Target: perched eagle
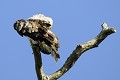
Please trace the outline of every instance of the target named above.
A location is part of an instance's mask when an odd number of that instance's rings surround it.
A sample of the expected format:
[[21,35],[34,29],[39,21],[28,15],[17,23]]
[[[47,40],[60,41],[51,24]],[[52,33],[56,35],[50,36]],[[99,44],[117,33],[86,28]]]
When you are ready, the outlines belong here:
[[58,48],[60,47],[57,36],[51,31],[52,26],[53,22],[53,20],[52,19],[41,14],[36,14],[38,15],[33,15],[35,16],[31,17],[27,20],[22,20],[24,19],[19,20],[14,23],[14,28],[18,33],[19,35],[28,37],[30,41],[31,39],[33,45],[34,44],[39,44],[40,51],[45,54],[51,54],[54,58],[56,62],[60,56],[58,52]]

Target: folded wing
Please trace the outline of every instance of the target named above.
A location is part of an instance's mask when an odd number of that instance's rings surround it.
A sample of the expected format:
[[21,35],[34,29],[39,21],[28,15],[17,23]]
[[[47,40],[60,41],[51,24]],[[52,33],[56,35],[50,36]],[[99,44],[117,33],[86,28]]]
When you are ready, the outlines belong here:
[[21,19],[21,20],[16,21],[15,25],[14,23],[14,29],[20,34],[18,35],[25,36],[26,36],[35,41],[38,43],[41,51],[42,52],[45,54],[52,54],[52,55],[57,62],[58,58],[60,58],[60,55],[58,53],[58,48],[60,47],[57,36],[50,30],[46,27],[51,25],[45,24],[44,24],[39,20],[34,20],[30,19],[26,21],[26,20]]

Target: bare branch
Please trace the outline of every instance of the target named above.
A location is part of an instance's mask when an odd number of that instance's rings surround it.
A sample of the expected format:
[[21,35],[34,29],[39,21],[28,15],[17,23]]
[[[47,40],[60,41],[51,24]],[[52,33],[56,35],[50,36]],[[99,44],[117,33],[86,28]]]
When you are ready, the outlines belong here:
[[58,52],[59,44],[57,36],[51,31],[52,26],[53,22],[52,18],[46,17],[42,14],[38,14],[31,17],[27,20],[28,21],[22,19],[15,22],[14,24],[14,28],[18,33],[18,34],[22,36],[26,36],[28,37],[31,44],[34,56],[35,62],[36,73],[38,78],[38,80],[56,80],[66,73],[75,63],[82,54],[86,51],[93,48],[98,47],[99,44],[109,35],[116,32],[117,31],[113,28],[109,28],[106,23],[104,23],[100,26],[102,26],[102,29],[100,33],[93,39],[83,44],[77,45],[76,49],[72,52],[72,53],[67,59],[64,64],[59,70],[52,74],[48,76],[45,75],[42,64],[42,60],[40,51],[46,54],[52,54],[56,61],[57,61],[58,58],[60,58]]
[[39,47],[39,45],[35,45],[31,43],[31,40],[30,42],[33,50],[35,61],[36,72],[37,74],[38,80],[56,80],[66,73],[75,63],[82,54],[83,53],[88,50],[93,48],[98,47],[99,44],[109,35],[116,32],[117,31],[113,28],[109,28],[106,23],[105,23],[101,25],[102,27],[102,31],[93,39],[83,44],[79,45],[78,44],[76,48],[72,53],[67,59],[64,64],[59,70],[52,74],[48,76],[46,76],[43,70],[42,63],[41,55]]
[[44,71],[42,65],[42,60],[40,51],[39,47],[40,46],[36,44],[32,44],[31,39],[30,41],[32,48],[34,56],[35,62],[35,66],[36,72],[38,79],[39,80],[49,80],[47,78],[49,77],[45,76]]
[[117,31],[113,28],[109,28],[106,23],[105,23],[101,25],[102,27],[102,31],[93,39],[83,44],[79,45],[78,44],[76,48],[72,53],[67,59],[63,66],[57,71],[49,76],[48,75],[49,79],[50,80],[56,80],[66,73],[75,63],[81,55],[83,53],[88,50],[93,48],[98,47],[99,44],[109,35],[116,32]]

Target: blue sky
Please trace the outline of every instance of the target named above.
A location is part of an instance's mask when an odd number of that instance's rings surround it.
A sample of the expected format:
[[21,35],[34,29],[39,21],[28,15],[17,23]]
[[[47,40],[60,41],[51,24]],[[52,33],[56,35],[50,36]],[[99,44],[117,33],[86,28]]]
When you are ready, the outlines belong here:
[[98,48],[95,48],[90,50],[86,52],[81,56],[73,67],[63,76],[58,80],[120,80],[120,48],[119,50],[120,44],[120,31],[119,33],[120,27],[120,1],[118,0],[48,0],[1,0],[0,3],[0,35],[2,36],[0,42],[0,80],[37,80],[34,64],[34,57],[29,43],[26,37],[22,37],[18,35],[16,31],[13,29],[13,25],[16,20],[21,19],[26,19],[30,17],[35,14],[41,13],[45,15],[53,18],[54,22],[53,27],[53,31],[59,38],[61,47],[59,50],[61,57],[57,64],[51,56],[43,55],[45,54],[42,55],[43,61],[43,65],[45,73],[48,75],[54,72],[59,69],[67,58],[72,52],[75,48],[77,44],[81,44],[94,38],[101,30],[101,25],[104,21],[105,22],[110,26],[116,28],[117,32],[113,34],[108,37],[100,44]]

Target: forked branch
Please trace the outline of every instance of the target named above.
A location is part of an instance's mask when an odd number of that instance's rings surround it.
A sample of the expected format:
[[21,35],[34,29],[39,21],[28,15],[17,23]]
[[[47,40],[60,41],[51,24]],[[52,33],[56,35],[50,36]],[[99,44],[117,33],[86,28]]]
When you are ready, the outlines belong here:
[[105,23],[101,25],[102,27],[102,31],[93,39],[83,44],[77,45],[76,49],[72,52],[72,53],[67,59],[64,64],[59,70],[52,74],[48,76],[45,75],[43,71],[42,65],[42,61],[41,57],[38,56],[42,54],[39,54],[39,49],[35,47],[32,45],[32,47],[35,59],[36,71],[38,78],[38,80],[56,80],[66,73],[75,63],[82,54],[86,51],[93,48],[98,47],[99,44],[109,35],[116,32],[117,31],[113,28],[109,28],[106,23]]
[[49,76],[49,80],[56,80],[66,73],[75,63],[82,54],[86,51],[93,48],[98,47],[99,44],[109,35],[116,32],[117,31],[113,28],[109,28],[106,23],[105,23],[101,25],[102,27],[102,31],[93,39],[83,44],[77,45],[76,49],[72,52],[72,53],[67,59],[62,67],[57,71]]

